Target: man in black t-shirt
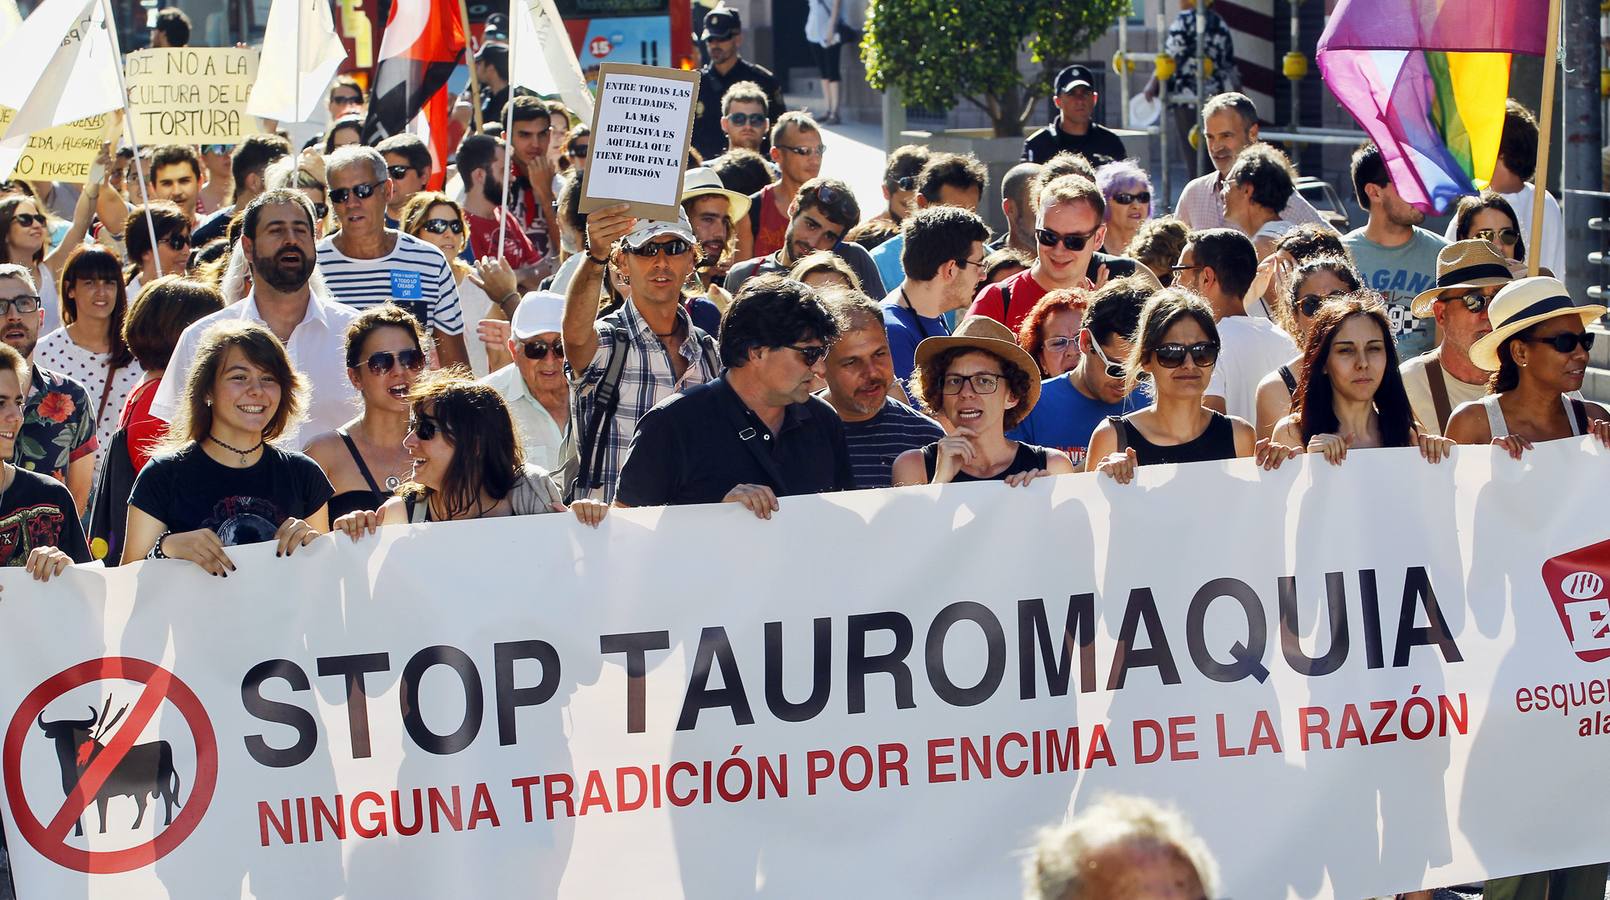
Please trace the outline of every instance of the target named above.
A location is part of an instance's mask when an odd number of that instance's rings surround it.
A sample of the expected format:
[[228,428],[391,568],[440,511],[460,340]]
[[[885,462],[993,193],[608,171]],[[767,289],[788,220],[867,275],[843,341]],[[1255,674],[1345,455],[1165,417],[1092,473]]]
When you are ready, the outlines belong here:
[[740,82],[748,81],[757,84],[767,96],[767,117],[775,124],[786,110],[779,81],[770,70],[753,64],[739,57],[743,38],[741,17],[735,9],[720,6],[707,14],[702,37],[711,60],[702,70],[691,141],[703,159],[714,159],[726,150],[726,135],[721,127],[722,100],[728,89]]
[[1124,158],[1128,155],[1121,139],[1112,131],[1093,121],[1093,114],[1099,99],[1090,70],[1083,65],[1070,65],[1059,72],[1055,82],[1054,102],[1059,112],[1057,118],[1025,140],[1022,160],[1030,162],[1044,163],[1060,152],[1069,151],[1081,154],[1095,167]]

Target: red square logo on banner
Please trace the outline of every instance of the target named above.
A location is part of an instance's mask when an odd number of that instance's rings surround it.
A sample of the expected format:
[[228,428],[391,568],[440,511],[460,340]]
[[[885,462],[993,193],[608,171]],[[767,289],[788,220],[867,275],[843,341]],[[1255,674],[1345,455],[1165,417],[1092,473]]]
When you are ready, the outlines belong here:
[[1551,595],[1567,637],[1578,657],[1591,663],[1610,657],[1610,541],[1606,541],[1551,558],[1542,566],[1542,577]]

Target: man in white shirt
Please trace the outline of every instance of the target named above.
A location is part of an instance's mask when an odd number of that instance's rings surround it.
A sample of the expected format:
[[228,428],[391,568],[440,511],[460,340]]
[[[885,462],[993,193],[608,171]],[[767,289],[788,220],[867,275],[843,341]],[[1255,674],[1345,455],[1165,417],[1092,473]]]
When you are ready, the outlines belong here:
[[[1512,98],[1506,103],[1506,112],[1498,154],[1489,188],[1503,196],[1513,209],[1522,239],[1527,242],[1528,253],[1536,254],[1541,266],[1563,280],[1566,266],[1563,215],[1559,202],[1551,195],[1545,193],[1540,247],[1531,246],[1535,186],[1527,180],[1535,174],[1539,129],[1534,113]],[[1457,219],[1450,219],[1445,232],[1446,239],[1452,243],[1457,237]]]
[[[1203,106],[1203,133],[1207,142],[1209,158],[1216,169],[1189,181],[1182,192],[1174,214],[1194,230],[1226,227],[1224,200],[1222,193],[1223,181],[1241,150],[1259,140],[1258,114],[1255,105],[1247,96],[1237,91],[1214,95]],[[1322,216],[1295,191],[1280,213],[1281,220],[1296,225],[1310,222],[1328,226]]]
[[1203,405],[1251,423],[1255,419],[1257,386],[1263,377],[1298,355],[1293,340],[1271,320],[1247,316],[1243,300],[1253,280],[1258,262],[1252,242],[1244,235],[1228,227],[1191,232],[1176,269],[1175,284],[1198,293],[1210,303],[1219,333],[1221,349],[1206,391]]
[[513,362],[486,376],[482,382],[496,389],[506,402],[522,446],[525,461],[552,472],[562,469],[572,448],[570,440],[570,386],[566,372],[561,331],[563,318],[564,296],[551,292],[529,292],[522,299],[511,320],[508,347]]
[[1411,306],[1415,318],[1434,318],[1442,340],[1436,348],[1403,361],[1399,367],[1415,418],[1425,433],[1441,435],[1453,410],[1485,395],[1491,373],[1475,365],[1470,359],[1470,346],[1492,330],[1486,309],[1499,290],[1513,279],[1508,263],[1488,241],[1475,239],[1456,242],[1442,249],[1438,256],[1436,286],[1417,295]]
[[314,436],[334,429],[354,417],[358,393],[347,376],[344,333],[359,311],[313,292],[308,282],[314,268],[314,212],[311,202],[298,190],[276,190],[261,194],[247,206],[240,241],[252,268],[253,292],[240,302],[191,324],[182,334],[151,406],[153,415],[170,422],[180,409],[183,390],[203,334],[217,322],[245,319],[263,324],[285,344],[291,364],[302,376],[309,391],[308,416],[300,426],[288,427],[284,440],[297,449]]

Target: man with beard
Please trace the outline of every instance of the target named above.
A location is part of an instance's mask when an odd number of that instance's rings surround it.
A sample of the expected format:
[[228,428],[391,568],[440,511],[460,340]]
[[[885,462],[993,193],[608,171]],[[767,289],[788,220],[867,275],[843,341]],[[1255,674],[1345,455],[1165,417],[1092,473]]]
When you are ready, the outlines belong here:
[[327,159],[328,202],[341,230],[317,243],[316,260],[326,285],[336,300],[360,310],[390,302],[410,312],[432,336],[439,366],[468,365],[463,333],[465,328],[456,283],[451,268],[439,249],[421,239],[385,226],[386,205],[393,189],[384,157],[374,148],[353,145],[339,149]]
[[[358,396],[346,369],[345,332],[359,312],[353,307],[313,292],[308,282],[314,268],[314,211],[311,203],[299,190],[281,189],[262,193],[246,207],[240,241],[251,267],[252,291],[241,301],[192,324],[181,335],[151,407],[154,416],[170,422],[179,411],[181,397],[204,333],[218,322],[245,320],[263,324],[284,344],[293,367],[305,376],[310,389],[306,418],[299,433],[307,438],[336,429],[352,418]],[[285,438],[298,448],[294,425]]]
[[[749,221],[753,242],[751,250],[753,255],[764,256],[786,245],[785,233],[793,213],[793,204],[804,184],[820,177],[826,147],[817,124],[806,111],[790,111],[775,120],[771,133],[771,157],[778,167],[780,174],[776,182],[765,186],[751,196],[752,212]],[[851,221],[844,228],[853,227],[857,222]]]
[[1357,200],[1369,216],[1366,225],[1345,235],[1341,240],[1352,256],[1363,285],[1380,293],[1386,301],[1394,338],[1401,360],[1429,351],[1435,343],[1435,335],[1427,320],[1414,318],[1411,309],[1415,296],[1434,286],[1438,254],[1449,244],[1441,237],[1420,227],[1426,214],[1402,199],[1393,185],[1381,153],[1373,143],[1366,143],[1354,152],[1350,167]]
[[24,469],[64,481],[80,515],[84,512],[92,482],[97,447],[95,410],[86,389],[74,379],[33,364],[32,357],[45,316],[36,285],[27,269],[15,264],[0,264],[0,339],[26,359],[32,372],[13,461]]
[[1470,346],[1493,330],[1486,309],[1501,288],[1513,280],[1505,259],[1490,242],[1478,239],[1455,242],[1442,250],[1438,255],[1436,286],[1415,297],[1411,311],[1417,319],[1434,319],[1442,339],[1436,348],[1402,362],[1399,369],[1416,419],[1425,433],[1442,435],[1454,408],[1485,396],[1491,373],[1475,365],[1470,356]]
[[[681,205],[692,227],[700,254],[696,269],[702,283],[708,288],[722,284],[733,261],[727,257],[736,222],[742,221],[750,209],[750,201],[747,196],[725,188],[718,175],[709,167],[694,167],[685,174]],[[722,290],[721,295],[728,303],[731,295]],[[722,301],[718,305],[725,309],[727,303]]]
[[[859,206],[848,185],[836,179],[812,178],[800,187],[789,209],[788,222],[780,248],[770,254],[749,259],[732,267],[726,281],[726,289],[735,296],[746,280],[757,275],[787,274],[795,263],[814,250],[832,251],[847,263],[860,281],[862,289],[872,295],[882,295],[884,289],[875,264],[867,250],[856,244],[842,242],[843,234],[860,221]],[[755,198],[751,196],[751,216]]]
[[727,137],[721,126],[723,99],[729,89],[740,82],[753,82],[764,92],[767,98],[766,114],[772,123],[776,124],[787,110],[779,81],[771,71],[741,58],[740,54],[743,38],[741,17],[736,9],[719,6],[705,15],[703,38],[710,62],[702,69],[691,141],[703,159],[713,159],[726,149]]
[[[477,133],[464,138],[457,155],[458,170],[465,186],[464,210],[472,252],[477,260],[492,259],[501,256],[514,270],[521,291],[535,290],[542,277],[537,268],[541,258],[517,218],[502,206],[507,194],[502,180],[506,155],[505,145],[499,138]],[[502,235],[502,254],[498,248],[500,230]]]
[[895,372],[881,307],[862,292],[840,290],[823,293],[829,308],[843,324],[844,330],[827,355],[825,374],[827,390],[822,396],[834,407],[843,423],[855,489],[891,487],[893,460],[906,450],[921,448],[944,437],[944,430],[937,422],[889,395]]

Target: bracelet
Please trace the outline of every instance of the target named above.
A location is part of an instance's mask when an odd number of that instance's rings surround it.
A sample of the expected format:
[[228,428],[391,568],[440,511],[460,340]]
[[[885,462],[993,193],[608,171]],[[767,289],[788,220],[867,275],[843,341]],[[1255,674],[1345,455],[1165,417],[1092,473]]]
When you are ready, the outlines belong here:
[[170,558],[162,551],[162,544],[165,539],[173,534],[172,530],[168,530],[161,533],[148,553],[146,558],[159,560]]
[[518,301],[521,296],[519,290],[512,290],[506,294],[503,298],[498,301],[498,306],[508,312],[506,305],[512,297],[516,300],[516,305],[518,305]]
[[590,252],[585,254],[588,260],[601,267],[606,267],[609,261],[608,257],[601,259],[592,256]]

